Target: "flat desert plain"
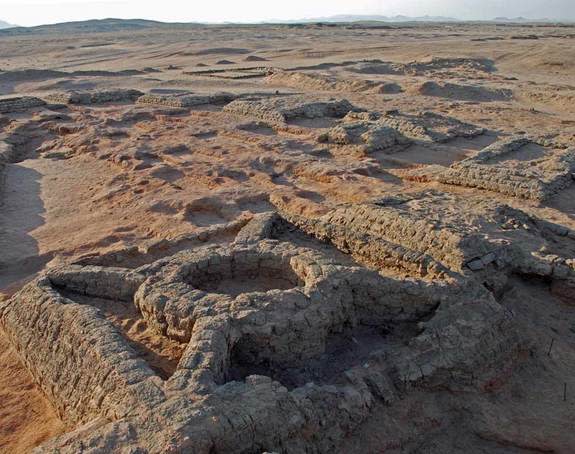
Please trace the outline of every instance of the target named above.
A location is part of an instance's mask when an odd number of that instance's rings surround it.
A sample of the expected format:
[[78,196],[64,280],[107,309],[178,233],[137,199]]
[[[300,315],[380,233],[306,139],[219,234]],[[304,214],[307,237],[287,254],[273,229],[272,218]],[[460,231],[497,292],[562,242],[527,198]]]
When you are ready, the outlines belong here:
[[474,23],[385,25],[380,23],[218,26],[105,21],[0,32],[0,355],[0,451],[58,453],[494,453],[575,453],[575,25]]

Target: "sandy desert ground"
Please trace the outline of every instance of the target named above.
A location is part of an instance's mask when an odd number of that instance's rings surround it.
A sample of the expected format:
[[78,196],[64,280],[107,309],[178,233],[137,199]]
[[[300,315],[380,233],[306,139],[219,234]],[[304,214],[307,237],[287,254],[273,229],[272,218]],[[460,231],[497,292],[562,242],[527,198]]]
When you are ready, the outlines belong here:
[[[150,27],[102,32],[54,30],[34,33],[0,32],[0,289],[4,295],[0,312],[0,452],[105,452],[203,452],[482,453],[575,452],[575,61],[575,26],[479,24],[328,25]],[[187,362],[203,319],[231,316],[228,344],[241,345],[223,360],[224,370],[212,385],[190,391],[188,414],[171,403],[153,437],[144,408],[165,408],[143,391],[129,404],[89,394],[101,384],[83,380],[106,359],[98,349],[91,364],[74,347],[79,338],[90,339],[90,323],[76,327],[80,314],[54,329],[57,314],[44,317],[49,298],[97,319],[123,342],[167,401],[183,398],[177,380]],[[186,329],[183,315],[159,314],[179,283],[153,290],[151,282],[167,278],[162,266],[177,268],[205,253],[234,256],[246,234],[264,225],[245,250],[287,258],[317,254],[329,287],[306,276],[292,277],[283,260],[274,273],[260,270],[214,278],[192,275],[185,284],[233,302],[207,303]],[[294,287],[305,293],[312,287],[339,307],[309,321],[297,339],[285,338],[271,321],[251,324],[244,305],[251,294],[262,308]],[[349,318],[338,292],[349,273],[373,273],[360,280],[389,285],[373,302],[385,313],[371,313],[354,288]],[[86,288],[116,286],[111,274],[143,284],[123,302],[106,288],[99,293]],[[433,325],[450,339],[451,347],[424,346]],[[384,302],[402,293],[406,282],[420,289],[392,310]],[[243,407],[218,416],[235,391]],[[268,400],[262,376],[271,376],[281,389],[273,388]],[[78,363],[59,362],[63,343]],[[491,307],[494,315],[472,315],[481,304]],[[230,416],[249,410],[251,419],[239,423]],[[369,369],[380,378],[356,378]],[[297,321],[298,312],[277,315]],[[205,411],[212,423],[195,420]],[[303,343],[296,359],[287,354]],[[354,269],[336,278],[333,270]]]

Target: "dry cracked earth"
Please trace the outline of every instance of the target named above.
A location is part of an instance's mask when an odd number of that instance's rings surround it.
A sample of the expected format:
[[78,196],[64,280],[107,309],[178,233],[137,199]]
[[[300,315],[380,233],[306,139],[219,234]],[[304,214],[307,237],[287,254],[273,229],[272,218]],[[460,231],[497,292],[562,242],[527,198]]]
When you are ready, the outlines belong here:
[[475,25],[310,25],[300,26],[185,26],[103,31],[57,31],[0,35],[0,440],[0,452],[77,453],[566,453],[575,449],[575,26]]

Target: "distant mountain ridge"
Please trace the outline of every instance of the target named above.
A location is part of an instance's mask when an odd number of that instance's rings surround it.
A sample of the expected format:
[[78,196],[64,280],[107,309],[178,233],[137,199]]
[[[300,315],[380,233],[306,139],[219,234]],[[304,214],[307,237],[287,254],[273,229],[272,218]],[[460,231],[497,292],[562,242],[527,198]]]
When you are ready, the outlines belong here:
[[465,20],[452,17],[440,16],[431,16],[427,15],[414,17],[401,15],[392,16],[376,15],[336,15],[326,17],[310,18],[298,20],[287,20],[267,21],[264,23],[286,23],[290,24],[299,23],[319,23],[317,22],[334,23],[365,22],[387,22],[394,23],[417,22],[438,22],[442,23],[461,22],[478,22],[527,23],[550,23],[567,22],[571,23],[575,20],[563,20],[544,18],[531,19],[523,17],[516,17],[512,18],[504,17],[498,17],[487,20]]
[[[516,17],[512,18],[504,17],[497,17],[492,20],[494,22],[498,22],[521,23],[540,23],[559,22],[556,20],[554,20],[546,18],[534,19],[530,19],[523,17]],[[567,20],[566,22],[573,22],[568,20]]]
[[325,23],[335,24],[356,23],[375,23],[379,22],[394,23],[432,22],[437,23],[483,22],[488,23],[542,23],[575,22],[571,20],[535,19],[498,17],[488,21],[467,21],[445,16],[427,16],[412,17],[400,15],[393,16],[373,15],[338,15],[334,16],[293,20],[273,20],[260,22],[224,23],[200,23],[196,22],[182,23],[169,23],[151,20],[139,19],[99,19],[26,27],[16,26],[0,21],[0,35],[16,35],[70,33],[97,33],[131,31],[153,28],[178,28],[185,29],[191,27],[199,27],[211,25],[248,25],[277,24],[281,25]]
[[326,22],[338,23],[355,22],[436,22],[460,22],[460,20],[452,17],[436,16],[423,16],[413,17],[401,15],[392,16],[376,15],[336,15],[326,17],[310,18],[298,20],[278,20],[266,21],[266,23],[303,23]]
[[186,27],[194,26],[201,24],[189,23],[168,23],[157,21],[141,19],[118,19],[110,18],[108,19],[100,19],[52,24],[29,27],[15,27],[1,30],[0,33],[17,34],[54,33],[67,33],[82,32],[91,33],[116,32],[147,29],[147,28]]

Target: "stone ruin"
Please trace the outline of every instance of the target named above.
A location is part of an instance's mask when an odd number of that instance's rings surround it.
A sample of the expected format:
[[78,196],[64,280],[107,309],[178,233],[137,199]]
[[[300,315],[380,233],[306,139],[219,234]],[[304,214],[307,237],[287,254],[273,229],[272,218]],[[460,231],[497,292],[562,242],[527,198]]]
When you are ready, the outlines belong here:
[[427,111],[414,114],[403,113],[396,110],[390,110],[383,113],[372,111],[365,111],[355,108],[347,113],[336,126],[319,136],[319,141],[343,145],[358,145],[368,152],[383,150],[390,152],[401,151],[414,142],[435,143],[444,143],[459,138],[473,138],[486,133],[485,129],[459,120],[455,118]]
[[9,134],[0,133],[0,185],[2,185],[4,181],[4,170],[6,165],[12,163],[19,161],[21,158],[21,154],[19,151],[20,138]]
[[148,104],[171,107],[190,107],[207,104],[224,104],[233,101],[238,96],[228,93],[203,94],[182,93],[165,95],[151,93],[145,94],[138,90],[132,89],[115,89],[113,90],[81,91],[70,91],[58,92],[47,95],[42,99],[34,97],[16,97],[0,99],[0,113],[5,113],[43,106],[47,104],[78,105],[88,105],[115,102],[130,102],[138,104]]
[[318,137],[319,143],[330,143],[340,145],[352,145],[359,148],[367,153],[382,151],[389,153],[399,152],[411,145],[412,141],[395,129],[387,126],[383,126],[375,122],[361,121],[343,122],[330,129]]
[[46,104],[46,102],[39,98],[30,96],[24,96],[20,97],[12,97],[4,98],[0,99],[0,113],[6,113],[19,111],[42,106]]
[[407,137],[416,140],[441,143],[449,141],[459,137],[466,138],[472,138],[483,134],[487,131],[483,128],[461,121],[455,118],[427,111],[416,114],[409,114],[392,110],[387,112],[379,118],[378,122],[383,125],[396,129]]
[[231,93],[198,94],[190,93],[171,93],[167,94],[151,93],[145,94],[135,89],[117,89],[113,90],[56,92],[48,95],[43,99],[30,97],[7,98],[0,100],[0,113],[5,113],[47,105],[87,105],[114,102],[128,102],[140,105],[152,105],[176,108],[186,108],[210,104],[224,104],[224,111],[229,113],[242,115],[266,121],[279,126],[285,126],[288,121],[301,118],[310,119],[327,117],[332,118],[341,118],[351,111],[356,109],[350,102],[344,99],[336,100],[331,99],[312,101],[306,98],[296,96],[249,99],[236,99],[240,97]]
[[173,94],[169,95],[147,94],[142,96],[137,99],[136,104],[149,104],[163,106],[182,108],[191,107],[200,105],[228,103],[234,100],[236,96],[229,93],[220,93],[212,95],[200,95],[188,93],[183,94]]
[[459,280],[471,277],[484,281],[485,285],[495,292],[502,288],[511,274],[534,276],[549,280],[552,292],[561,297],[574,298],[575,291],[575,232],[563,226],[533,217],[524,212],[496,202],[432,191],[402,197],[392,197],[363,204],[354,204],[337,208],[318,218],[307,218],[289,211],[289,205],[275,197],[274,202],[284,217],[306,232],[332,244],[339,249],[350,254],[359,262],[378,269],[391,269],[403,276],[419,276],[424,279]]
[[[109,452],[120,446],[128,453],[185,452],[204,454],[242,452],[325,452],[336,449],[344,438],[365,421],[379,404],[389,405],[420,389],[459,391],[488,388],[500,379],[530,346],[515,328],[514,315],[495,300],[510,276],[517,274],[545,279],[554,295],[572,301],[575,293],[575,232],[496,202],[431,191],[388,197],[367,203],[341,205],[318,217],[302,216],[284,197],[271,196],[278,213],[266,213],[212,227],[210,231],[101,256],[86,256],[73,264],[48,269],[9,300],[0,301],[0,325],[32,376],[72,431],[40,446],[36,452],[75,453],[80,451]],[[349,145],[370,146],[365,133],[392,129],[398,137],[411,136],[413,140],[444,141],[458,136],[477,135],[480,129],[440,115],[358,112],[347,100],[310,102],[296,97],[256,101],[233,100],[224,110],[283,124],[294,118],[341,117]],[[475,155],[474,165],[503,158],[527,144],[510,142],[511,152],[497,144]],[[524,167],[556,168],[555,163],[572,162],[569,151],[562,150]],[[120,323],[120,313],[152,333],[157,342],[144,341]],[[210,245],[219,234],[234,238],[232,244]],[[355,136],[353,124],[368,129]],[[10,156],[8,143],[0,153]],[[170,354],[158,346],[171,346]]]
[[504,88],[492,88],[485,86],[477,85],[457,84],[446,82],[426,81],[417,87],[418,93],[425,96],[436,96],[465,101],[481,101],[485,102],[496,101],[504,101],[512,99],[513,95],[512,90]]
[[51,103],[62,104],[75,104],[86,105],[113,102],[135,102],[143,93],[137,90],[131,89],[115,89],[113,90],[83,91],[84,92],[73,91],[54,93],[46,97],[46,100]]
[[326,74],[308,73],[280,70],[272,70],[270,75],[266,79],[267,84],[274,84],[296,88],[302,88],[320,91],[330,91],[360,93],[395,94],[403,91],[400,85],[396,83],[366,80],[362,79],[344,79]]
[[436,76],[440,74],[447,76],[460,77],[479,77],[484,78],[486,74],[494,72],[495,68],[493,61],[487,59],[477,58],[447,58],[433,57],[425,61],[415,61],[407,63],[392,62],[388,62],[380,60],[371,60],[358,63],[353,62],[349,68],[350,71],[363,74],[377,74],[421,76]]
[[15,147],[9,143],[0,135],[0,185],[4,185],[4,174],[5,166],[10,163],[15,161],[17,158],[17,153]]
[[489,190],[516,197],[538,201],[542,201],[558,193],[573,184],[575,176],[575,149],[557,149],[536,139],[520,136],[502,140],[495,143],[468,158],[453,164],[449,167],[433,166],[417,170],[409,174],[408,178],[423,180],[430,180],[453,185],[472,187]]
[[[337,447],[345,435],[362,423],[378,402],[390,404],[415,388],[438,387],[455,390],[486,386],[524,347],[513,328],[513,317],[500,306],[485,288],[473,280],[446,274],[443,279],[401,278],[361,266],[328,245],[301,246],[280,234],[295,228],[280,217],[272,213],[256,216],[241,229],[232,245],[191,248],[134,268],[74,264],[48,270],[0,307],[0,323],[30,372],[66,422],[80,427],[41,446],[37,452],[108,452],[118,445],[131,452],[177,452],[204,453],[247,452],[325,452]],[[131,310],[165,341],[180,343],[183,352],[169,371],[158,372],[141,353],[154,347],[138,345],[101,307],[102,301],[113,310]],[[344,239],[336,239],[343,231],[336,229],[326,236],[317,226],[315,234],[340,248]],[[363,244],[366,256],[373,245]],[[311,232],[302,220],[293,219]],[[350,246],[354,253],[362,247]]]
[[318,142],[350,146],[366,154],[382,151],[388,154],[399,152],[404,150],[417,141],[442,143],[447,142],[459,137],[472,138],[485,133],[485,129],[461,121],[454,118],[430,112],[424,112],[417,114],[408,114],[393,110],[382,113],[355,109],[348,112],[346,116],[335,126],[318,136]]
[[309,119],[327,117],[342,118],[355,107],[347,100],[310,101],[300,97],[275,97],[270,99],[258,100],[237,100],[233,101],[224,107],[225,112],[252,117],[275,124],[284,125],[290,120],[297,118],[307,118]]

